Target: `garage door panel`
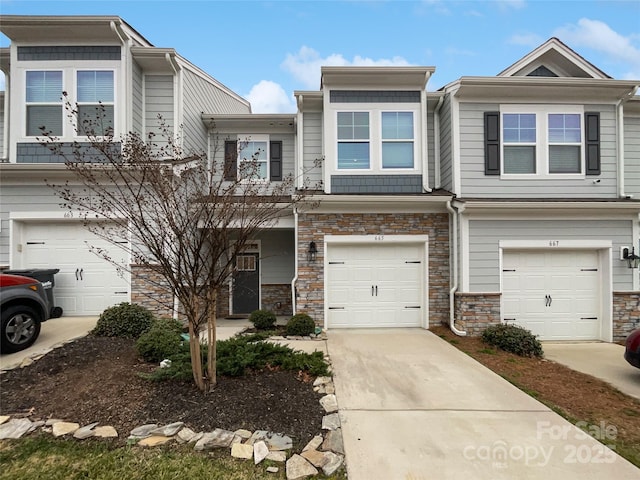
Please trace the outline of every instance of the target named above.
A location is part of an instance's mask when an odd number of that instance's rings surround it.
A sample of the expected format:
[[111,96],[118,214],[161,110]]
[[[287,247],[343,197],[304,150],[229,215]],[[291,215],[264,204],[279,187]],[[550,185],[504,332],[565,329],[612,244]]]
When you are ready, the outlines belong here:
[[[513,267],[514,272],[503,272],[503,318],[515,319],[516,323],[530,330],[545,340],[596,339],[600,337],[601,307],[601,275],[598,269],[598,253],[593,251],[505,251],[503,258],[503,265]],[[592,319],[585,322],[583,318]]]
[[[339,328],[418,326],[422,325],[424,294],[424,244],[383,244],[327,245],[327,287],[328,325],[332,328]],[[405,306],[420,306],[417,311],[405,311]],[[339,261],[345,261],[344,265],[335,264]]]

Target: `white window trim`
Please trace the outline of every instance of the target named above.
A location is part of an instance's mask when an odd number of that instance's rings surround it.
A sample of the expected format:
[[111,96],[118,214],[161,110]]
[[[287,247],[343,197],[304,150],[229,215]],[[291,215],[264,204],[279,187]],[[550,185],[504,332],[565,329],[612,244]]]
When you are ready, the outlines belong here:
[[[270,182],[270,136],[267,134],[252,135],[246,134],[238,134],[237,139],[237,174],[241,181],[246,182],[258,183],[261,182]],[[243,179],[241,176],[241,164],[243,162],[240,156],[241,146],[245,142],[266,142],[266,177],[264,178]]]
[[[500,105],[500,130],[501,178],[512,180],[524,180],[541,179],[548,180],[585,179],[584,107],[573,105]],[[536,156],[536,173],[528,174],[512,174],[504,172],[504,146],[520,144],[504,144],[504,125],[503,114],[528,114],[536,115],[536,140],[535,144]],[[581,139],[580,146],[580,173],[549,173],[549,146],[559,144],[554,142],[549,142],[548,135],[548,114],[580,114]],[[573,142],[566,145],[578,145]],[[529,142],[521,145],[531,145]]]
[[[333,152],[333,160],[329,165],[329,175],[357,175],[414,174],[422,172],[422,156],[421,152],[422,138],[422,118],[419,104],[395,103],[376,103],[368,104],[346,103],[331,103],[331,113],[326,117],[329,121],[326,132],[326,151]],[[338,169],[338,149],[337,122],[338,112],[369,112],[369,129],[370,163],[368,169]],[[412,168],[382,168],[382,112],[408,112],[413,114],[413,142],[414,164]]]
[[[114,90],[113,102],[104,102],[99,103],[104,106],[114,106],[114,133],[115,131],[115,125],[117,116],[116,111],[117,106],[116,97],[116,85],[117,79],[115,70],[110,68],[100,68],[92,65],[91,68],[76,68],[74,69],[72,81],[73,85],[73,96],[74,100],[72,104],[77,110],[81,106],[96,106],[100,104],[94,102],[81,102],[77,100],[78,96],[78,72],[85,72],[108,71],[113,72]],[[77,138],[81,138],[88,139],[88,137],[83,135],[78,135],[76,129],[77,125],[78,115],[76,115],[74,120],[75,122],[73,127]],[[63,78],[63,86],[64,84],[64,76]]]
[[22,143],[35,143],[40,136],[28,136],[26,130],[27,107],[26,96],[26,71],[61,71],[63,79],[62,90],[67,93],[66,101],[62,99],[62,135],[54,137],[61,142],[70,142],[75,141],[84,142],[88,141],[88,137],[83,135],[77,135],[75,117],[67,115],[65,105],[67,100],[75,108],[77,97],[77,71],[113,71],[114,77],[114,100],[104,105],[114,105],[114,137],[118,137],[121,133],[121,127],[124,121],[125,108],[121,103],[119,93],[122,89],[121,68],[120,61],[112,60],[97,60],[89,63],[85,66],[79,65],[77,61],[72,64],[67,61],[22,61],[17,69],[17,76],[20,80],[20,84],[14,88],[16,105],[16,116],[15,141]]

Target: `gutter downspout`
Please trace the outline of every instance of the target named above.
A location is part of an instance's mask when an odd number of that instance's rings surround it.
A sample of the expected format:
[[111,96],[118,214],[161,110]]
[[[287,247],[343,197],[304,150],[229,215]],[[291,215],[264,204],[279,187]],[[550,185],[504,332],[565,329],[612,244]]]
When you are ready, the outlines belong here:
[[296,285],[298,278],[298,253],[299,248],[298,243],[298,212],[297,207],[294,207],[294,239],[295,245],[294,252],[295,258],[294,267],[295,269],[294,276],[291,282],[292,309],[292,314],[295,315],[296,313]]
[[423,126],[422,130],[424,133],[421,137],[421,143],[420,147],[422,154],[422,183],[423,193],[432,193],[432,190],[429,186],[429,170],[428,165],[429,161],[428,154],[428,135],[426,134],[428,129],[428,110],[427,105],[426,90],[421,90],[421,104],[420,106],[421,118]]
[[639,87],[637,85],[628,95],[626,98],[621,98],[616,105],[617,125],[616,146],[618,154],[618,169],[617,173],[618,177],[618,182],[619,198],[630,198],[632,197],[625,194],[624,175],[624,163],[625,159],[624,150],[624,120],[623,103],[627,100],[635,95]]
[[441,96],[434,110],[434,183],[435,183],[434,187],[436,190],[441,188],[441,167],[440,144],[440,111],[444,102],[444,96]]
[[452,216],[452,222],[453,238],[452,247],[450,255],[453,259],[453,278],[452,287],[449,293],[449,326],[452,332],[459,336],[466,336],[468,332],[457,329],[455,325],[454,302],[454,296],[458,289],[458,212],[452,205],[451,200],[447,200],[446,207]]

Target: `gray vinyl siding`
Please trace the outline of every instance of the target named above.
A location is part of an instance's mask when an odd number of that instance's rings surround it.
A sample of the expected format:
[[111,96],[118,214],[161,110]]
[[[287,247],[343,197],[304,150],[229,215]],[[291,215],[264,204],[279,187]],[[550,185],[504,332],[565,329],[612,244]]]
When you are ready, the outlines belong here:
[[11,212],[18,212],[33,211],[37,212],[62,211],[60,206],[61,200],[53,193],[54,192],[41,181],[36,184],[32,181],[25,180],[23,185],[7,185],[5,182],[0,189],[0,265],[9,265],[10,227],[9,216]]
[[258,238],[261,242],[261,284],[287,284],[291,282],[295,273],[295,242],[293,230],[270,230],[259,235]]
[[160,115],[168,128],[173,131],[175,124],[173,76],[169,75],[145,75],[145,118],[146,132],[151,132],[155,133],[154,143],[161,147],[166,144],[166,139],[159,125],[158,115]]
[[470,220],[469,225],[469,291],[474,292],[500,292],[500,278],[498,244],[500,240],[611,240],[613,244],[613,290],[632,290],[632,274],[638,271],[629,269],[624,262],[617,260],[621,246],[633,245],[632,234],[632,222],[621,220],[551,220],[547,221],[481,220]]
[[331,175],[331,192],[337,194],[365,194],[369,193],[386,194],[409,194],[422,193],[423,189],[422,182],[422,175]]
[[142,135],[143,133],[143,85],[143,73],[141,68],[137,62],[132,61],[132,123],[131,128],[132,132]]
[[427,113],[427,123],[426,127],[427,141],[427,150],[428,170],[428,174],[427,183],[430,188],[433,188],[435,184],[435,171],[434,138],[434,114],[432,111]]
[[25,46],[17,48],[17,57],[18,61],[59,61],[116,60],[120,60],[121,56],[121,46]]
[[201,118],[202,113],[213,114],[250,113],[249,107],[238,99],[230,95],[218,87],[189,70],[183,70],[184,93],[183,104],[184,146],[186,154],[207,152],[207,140],[208,136],[207,129]]
[[635,199],[640,199],[640,116],[624,117],[624,151],[625,163],[624,167],[625,189],[625,193],[633,195]]
[[282,163],[282,171],[283,177],[294,174],[295,166],[295,153],[294,134],[269,134],[269,141],[282,141],[282,156],[283,154]]
[[5,93],[0,91],[0,161],[7,161],[6,159],[2,158],[3,156],[5,140],[4,137],[4,103]]
[[441,168],[440,172],[441,180],[441,188],[451,191],[453,190],[452,156],[451,105],[451,95],[446,95],[440,111],[440,156]]
[[[485,198],[564,198],[569,197],[592,198],[617,198],[616,133],[615,110],[613,106],[586,106],[585,111],[600,112],[601,130],[601,176],[588,176],[578,179],[565,179],[541,178],[533,176],[531,180],[511,180],[492,175],[484,175],[484,111],[499,111],[499,104],[460,103],[460,160],[462,197]],[[593,183],[594,178],[601,181],[597,184]]]
[[323,178],[323,174],[322,167],[315,166],[314,162],[323,157],[323,151],[322,140],[323,136],[322,125],[322,112],[305,112],[303,115],[303,138],[298,140],[303,142],[303,159],[304,177],[309,179],[309,183],[311,187],[322,182]]

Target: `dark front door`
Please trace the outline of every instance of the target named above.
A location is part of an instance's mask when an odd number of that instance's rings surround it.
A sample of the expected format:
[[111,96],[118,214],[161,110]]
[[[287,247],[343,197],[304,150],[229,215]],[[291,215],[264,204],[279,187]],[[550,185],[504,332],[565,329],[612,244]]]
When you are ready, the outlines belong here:
[[236,271],[234,275],[233,289],[232,310],[233,314],[248,314],[255,310],[259,309],[259,262],[257,253],[240,254],[236,258]]

